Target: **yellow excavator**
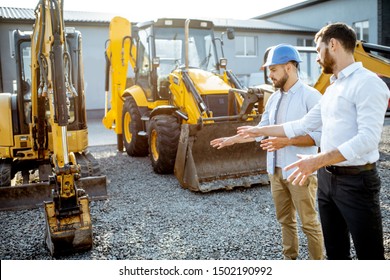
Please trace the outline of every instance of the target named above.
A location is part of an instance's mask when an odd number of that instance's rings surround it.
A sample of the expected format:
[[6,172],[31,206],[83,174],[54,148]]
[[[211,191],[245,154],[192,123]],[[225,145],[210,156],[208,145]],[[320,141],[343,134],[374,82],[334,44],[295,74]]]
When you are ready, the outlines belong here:
[[233,30],[227,30],[219,39],[214,36],[214,27],[212,21],[193,19],[164,18],[135,24],[122,17],[114,17],[110,23],[109,36],[105,46],[106,68],[106,102],[105,115],[102,121],[105,127],[116,132],[118,151],[125,149],[129,156],[149,156],[154,171],[159,174],[174,173],[181,186],[192,191],[207,192],[220,189],[230,189],[241,186],[249,187],[254,184],[269,183],[266,174],[266,155],[256,143],[249,143],[218,150],[211,147],[209,143],[212,139],[235,133],[238,126],[258,124],[261,115],[263,92],[259,89],[254,90],[243,87],[235,74],[226,68],[227,62],[223,52],[223,36],[234,38]]
[[88,151],[88,135],[86,117],[82,59],[81,34],[72,28],[65,28],[63,17],[63,0],[40,0],[35,10],[36,19],[32,32],[23,32],[18,30],[14,32],[14,44],[17,73],[17,91],[13,93],[0,93],[0,110],[2,114],[0,121],[0,210],[23,209],[44,206],[46,225],[45,239],[50,253],[54,256],[92,249],[92,226],[89,205],[91,199],[107,199],[106,180],[95,158]]

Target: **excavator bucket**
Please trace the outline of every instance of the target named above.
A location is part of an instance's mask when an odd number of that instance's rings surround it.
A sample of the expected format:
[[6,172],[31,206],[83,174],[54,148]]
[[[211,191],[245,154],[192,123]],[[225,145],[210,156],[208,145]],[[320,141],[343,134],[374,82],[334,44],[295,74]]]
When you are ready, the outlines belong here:
[[[52,188],[48,182],[43,182],[41,183],[33,183],[29,184],[5,187],[0,187],[0,211],[11,210],[17,210],[37,208],[42,207],[45,201],[50,201],[51,199]],[[107,182],[106,176],[92,176],[78,179],[77,184],[78,188],[84,189],[90,200],[103,200],[108,198],[107,189],[106,190]]]
[[52,256],[57,256],[90,250],[93,244],[92,237],[92,226],[89,208],[88,198],[84,196],[79,198],[80,208],[80,213],[76,215],[67,216],[60,218],[56,215],[55,205],[54,202],[45,202],[44,208],[45,212],[46,229],[45,236],[46,243]]
[[218,122],[210,124],[205,124],[200,128],[196,125],[183,124],[181,131],[174,171],[177,178],[183,188],[187,188],[193,191],[207,192],[220,189],[230,189],[241,186],[246,187],[256,184],[268,184],[268,178],[266,174],[266,152],[260,148],[259,143],[253,142],[238,144],[220,149],[216,149],[210,145],[210,141],[216,138],[235,135],[237,131],[237,127],[245,125],[257,125],[258,120],[241,122],[240,121],[224,122]]

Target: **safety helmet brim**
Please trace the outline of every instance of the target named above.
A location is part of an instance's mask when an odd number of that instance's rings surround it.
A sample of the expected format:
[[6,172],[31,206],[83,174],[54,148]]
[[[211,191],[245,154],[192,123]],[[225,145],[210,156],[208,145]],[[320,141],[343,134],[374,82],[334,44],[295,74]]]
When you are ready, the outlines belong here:
[[273,47],[269,50],[266,62],[262,65],[261,69],[263,69],[266,67],[274,65],[285,64],[289,62],[290,61],[294,61],[298,63],[302,62],[302,60],[299,53],[297,49],[291,45],[284,44],[280,44],[278,45]]

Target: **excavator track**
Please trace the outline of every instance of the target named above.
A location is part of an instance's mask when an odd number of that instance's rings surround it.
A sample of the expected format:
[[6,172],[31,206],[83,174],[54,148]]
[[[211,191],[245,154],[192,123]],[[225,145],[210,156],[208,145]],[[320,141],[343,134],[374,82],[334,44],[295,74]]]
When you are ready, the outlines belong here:
[[81,169],[81,177],[101,176],[102,174],[99,163],[98,162],[89,151],[81,153],[77,153],[75,154],[77,163],[80,165]]

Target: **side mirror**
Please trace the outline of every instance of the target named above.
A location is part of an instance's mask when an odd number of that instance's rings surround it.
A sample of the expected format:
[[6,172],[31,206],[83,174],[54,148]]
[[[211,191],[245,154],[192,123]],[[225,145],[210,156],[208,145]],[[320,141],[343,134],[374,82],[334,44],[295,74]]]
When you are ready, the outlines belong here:
[[227,36],[229,40],[231,40],[235,38],[234,29],[232,28],[227,28]]
[[226,69],[227,63],[227,59],[225,58],[221,58],[219,62],[220,69],[221,68]]

